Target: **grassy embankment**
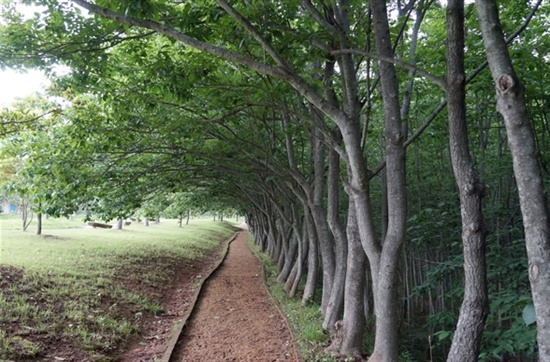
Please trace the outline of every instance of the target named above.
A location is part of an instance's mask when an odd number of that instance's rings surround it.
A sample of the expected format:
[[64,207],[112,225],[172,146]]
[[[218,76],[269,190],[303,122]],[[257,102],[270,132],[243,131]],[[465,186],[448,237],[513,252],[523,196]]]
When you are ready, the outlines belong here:
[[62,344],[92,360],[108,360],[114,350],[137,334],[139,320],[148,313],[157,313],[162,309],[159,292],[175,274],[174,267],[186,260],[198,260],[216,247],[234,232],[228,224],[198,219],[179,229],[175,220],[162,220],[160,224],[148,227],[134,223],[123,230],[99,229],[88,228],[78,217],[73,220],[59,219],[44,220],[43,236],[34,235],[33,224],[26,233],[20,230],[20,220],[14,216],[0,215],[0,360],[22,360],[51,353],[51,345]]

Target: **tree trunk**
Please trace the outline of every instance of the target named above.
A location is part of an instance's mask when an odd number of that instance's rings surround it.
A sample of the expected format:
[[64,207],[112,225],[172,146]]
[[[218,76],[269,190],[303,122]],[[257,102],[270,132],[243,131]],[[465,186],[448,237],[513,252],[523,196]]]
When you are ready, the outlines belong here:
[[464,258],[464,296],[455,333],[447,360],[449,362],[474,362],[478,360],[484,326],[488,311],[488,296],[486,274],[485,247],[485,230],[483,218],[482,201],[484,194],[484,187],[477,178],[473,168],[470,155],[466,116],[464,58],[464,0],[449,0],[447,8],[447,92],[450,147],[451,158],[456,182],[459,189],[462,221],[462,238]]
[[550,361],[550,292],[550,223],[548,205],[538,160],[534,134],[528,117],[524,89],[516,74],[511,61],[500,23],[496,0],[476,0],[476,6],[490,69],[496,86],[497,110],[504,118],[508,137],[508,142],[513,160],[514,173],[517,184],[524,227],[529,266],[529,276],[537,323],[537,337],[540,361]]
[[[321,141],[322,135],[318,128],[315,128],[312,141],[313,145],[314,178],[313,197],[313,203],[311,211],[315,222],[322,262],[322,276],[323,274],[322,287],[321,312],[324,316],[330,298],[334,280],[335,262],[334,245],[331,233],[327,224],[327,217],[324,208],[324,201],[323,197],[324,191],[325,167],[325,148]],[[320,123],[323,119],[323,115],[318,110],[313,109],[313,116],[318,118]]]
[[296,267],[296,272],[294,277],[293,282],[290,288],[289,295],[291,298],[296,295],[298,286],[302,277],[304,266],[308,253],[308,244],[309,246],[307,228],[304,224],[303,230],[304,229],[299,245],[299,249]]
[[123,219],[121,218],[120,217],[117,221],[115,228],[115,229],[120,230],[122,230],[123,226]]
[[305,305],[309,300],[313,298],[317,284],[319,273],[319,248],[316,231],[312,215],[307,204],[304,204],[305,222],[307,229],[309,249],[307,256],[307,276],[302,299],[302,304]]
[[144,226],[149,227],[149,220],[150,219],[146,218],[144,220]]
[[26,231],[29,226],[32,222],[35,213],[31,213],[31,216],[29,221],[29,217],[30,205],[29,204],[23,201],[21,204],[22,227],[22,231]]
[[38,213],[37,214],[37,235],[41,235],[42,233],[42,213],[40,212]]
[[331,334],[336,333],[335,324],[339,319],[343,309],[344,299],[344,290],[346,274],[346,262],[348,250],[347,241],[339,216],[339,184],[340,166],[338,154],[333,150],[329,150],[328,160],[329,168],[327,178],[328,199],[327,214],[329,227],[334,237],[335,244],[336,264],[332,292],[327,307],[323,324],[323,328],[328,329]]
[[366,256],[362,247],[358,232],[357,220],[354,206],[351,202],[348,212],[347,239],[348,241],[347,266],[345,284],[344,311],[342,337],[342,344],[340,348],[340,353],[344,355],[360,358],[362,354],[362,346],[365,320],[364,319],[364,290],[365,280],[364,273]]
[[187,212],[186,225],[190,224],[189,223],[190,217],[190,210],[187,210]]
[[284,264],[280,273],[277,278],[277,282],[281,283],[287,279],[290,274],[294,261],[295,261],[298,248],[298,236],[295,234],[293,234],[290,240],[287,253],[285,257]]
[[277,268],[277,272],[278,274],[282,271],[287,255],[288,250],[287,247],[290,241],[288,236],[281,229],[279,237],[280,242],[279,240],[278,246],[276,252]]
[[[376,331],[374,351],[369,361],[374,362],[382,361],[389,362],[398,361],[398,341],[397,326],[398,322],[397,301],[397,273],[400,254],[405,237],[406,218],[407,208],[405,178],[405,157],[404,138],[400,115],[399,94],[399,88],[395,69],[392,63],[385,62],[379,62],[382,95],[384,107],[386,152],[386,171],[388,203],[388,227],[379,259],[375,257],[373,261],[369,255],[370,266],[372,271],[376,319]],[[372,0],[371,3],[376,47],[379,54],[386,57],[393,57],[386,4],[386,0]]]

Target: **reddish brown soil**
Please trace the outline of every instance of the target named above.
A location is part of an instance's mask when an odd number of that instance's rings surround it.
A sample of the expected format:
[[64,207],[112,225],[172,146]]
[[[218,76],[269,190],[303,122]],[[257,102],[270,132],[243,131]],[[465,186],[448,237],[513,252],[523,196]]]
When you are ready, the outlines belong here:
[[247,235],[242,231],[230,246],[229,252],[221,267],[205,283],[195,310],[183,332],[182,338],[176,347],[172,361],[214,362],[219,361],[296,361],[295,349],[287,323],[267,292],[262,276],[262,267],[258,259],[247,246]]
[[[143,321],[140,335],[122,355],[119,361],[126,362],[147,362],[158,361],[165,353],[169,342],[174,332],[174,326],[188,314],[193,306],[193,298],[197,288],[201,285],[203,277],[216,266],[220,256],[221,248],[217,248],[205,258],[194,262],[186,261],[178,264],[173,279],[169,285],[158,286],[157,292],[161,291],[163,295],[163,312],[156,316],[150,317]],[[148,293],[155,293],[151,289]]]

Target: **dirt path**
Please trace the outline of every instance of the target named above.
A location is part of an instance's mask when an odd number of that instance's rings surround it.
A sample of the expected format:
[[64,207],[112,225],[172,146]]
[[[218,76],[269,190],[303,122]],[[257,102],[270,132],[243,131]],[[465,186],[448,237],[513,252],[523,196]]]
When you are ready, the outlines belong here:
[[258,259],[250,250],[247,244],[247,232],[240,232],[231,244],[225,261],[204,285],[198,302],[192,315],[183,331],[183,335],[175,350],[171,361],[215,362],[228,361],[252,361],[257,362],[296,361],[295,351],[287,323],[273,303],[263,283],[261,265]]

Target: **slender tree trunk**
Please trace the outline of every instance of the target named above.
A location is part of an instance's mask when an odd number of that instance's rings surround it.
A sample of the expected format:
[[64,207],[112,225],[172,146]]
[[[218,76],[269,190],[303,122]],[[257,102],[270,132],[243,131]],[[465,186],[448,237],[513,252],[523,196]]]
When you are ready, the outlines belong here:
[[146,218],[144,220],[144,226],[148,227],[149,225],[149,220],[150,219]]
[[[398,341],[397,326],[398,322],[397,301],[397,273],[400,255],[405,236],[407,206],[405,180],[405,158],[404,137],[400,114],[399,95],[399,90],[395,68],[392,64],[385,62],[379,62],[382,95],[384,107],[386,151],[386,172],[388,196],[388,228],[379,259],[372,262],[369,257],[373,280],[376,321],[376,333],[374,350],[370,362],[393,362],[398,360]],[[382,56],[393,57],[387,12],[385,0],[371,0],[371,6],[377,51]]]
[[288,250],[289,238],[283,230],[280,230],[279,241],[278,246],[276,251],[277,271],[278,275],[281,272],[285,262],[286,256],[287,258]]
[[323,329],[328,329],[331,334],[336,333],[335,324],[339,319],[343,309],[344,299],[344,292],[346,273],[346,262],[348,249],[346,236],[340,221],[339,212],[339,184],[340,166],[338,154],[333,150],[329,150],[328,161],[329,166],[327,178],[328,198],[328,212],[327,214],[329,226],[334,237],[335,245],[336,263],[332,291],[327,307],[323,324]]
[[303,230],[304,228],[300,242],[299,247],[299,252],[297,260],[296,274],[293,280],[293,283],[290,289],[289,296],[292,297],[296,296],[298,286],[302,277],[305,262],[308,255],[308,245],[309,247],[307,227],[306,228],[304,224]]
[[358,231],[357,220],[355,213],[355,208],[352,203],[348,211],[347,239],[348,241],[347,266],[345,284],[344,311],[343,321],[342,342],[340,349],[340,353],[344,355],[360,358],[362,354],[362,344],[365,320],[364,317],[364,291],[365,279],[364,275],[366,256],[362,247]]
[[187,210],[187,212],[186,225],[190,224],[189,223],[190,217],[190,210]]
[[281,283],[286,280],[287,280],[290,273],[292,269],[293,263],[295,261],[298,248],[298,236],[294,234],[291,237],[288,248],[288,251],[286,255],[283,267],[280,273],[277,278],[277,282]]
[[266,231],[267,239],[267,246],[266,244],[267,254],[270,256],[271,260],[274,260],[276,252],[277,237],[277,233],[274,218],[271,214],[270,216],[266,217],[267,225],[267,233]]
[[37,235],[41,235],[42,233],[42,213],[40,212],[38,213],[37,214]]
[[308,253],[307,276],[302,299],[302,304],[306,304],[309,300],[313,298],[315,291],[319,274],[319,248],[315,226],[311,213],[307,204],[304,204],[305,222],[308,232],[309,248]]
[[29,226],[32,222],[34,215],[31,211],[31,215],[29,220],[30,204],[24,201],[21,204],[22,227],[22,231],[26,231]]
[[462,221],[462,238],[464,258],[464,296],[455,333],[447,360],[449,362],[474,362],[478,360],[484,326],[488,311],[488,296],[486,274],[485,247],[485,231],[482,208],[482,202],[485,187],[479,182],[473,168],[470,155],[466,116],[464,58],[464,0],[449,0],[447,8],[447,92],[450,147],[451,157],[455,178],[459,189]]
[[122,230],[123,226],[123,220],[124,219],[121,218],[117,219],[117,222],[115,228],[115,229],[120,230]]
[[[283,289],[288,292],[291,290],[295,279],[298,273],[298,267],[301,267],[302,256],[304,252],[302,248],[301,217],[298,214],[298,208],[296,203],[292,203],[290,207],[291,207],[292,219],[293,237],[295,246],[295,251],[296,257],[293,257],[294,261],[292,264],[290,271],[287,276],[283,279],[285,282]],[[283,272],[284,270],[289,267],[287,266],[283,268]]]
[[[327,224],[327,217],[324,209],[323,196],[324,192],[325,166],[325,148],[321,141],[322,135],[317,127],[313,133],[313,153],[314,173],[313,204],[311,210],[315,223],[322,262],[322,276],[323,274],[322,287],[321,312],[324,316],[330,298],[334,280],[335,262],[334,246],[333,239]],[[320,123],[323,119],[323,115],[318,110],[314,109],[313,116],[318,118]]]
[[514,172],[517,184],[524,227],[529,266],[529,276],[537,323],[537,337],[540,361],[550,361],[550,222],[548,204],[538,159],[534,133],[527,112],[524,88],[514,70],[504,37],[499,18],[496,0],[476,0],[476,6],[490,69],[496,86],[497,110],[504,118],[513,162]]

